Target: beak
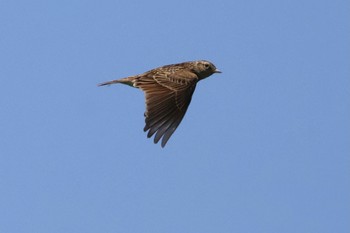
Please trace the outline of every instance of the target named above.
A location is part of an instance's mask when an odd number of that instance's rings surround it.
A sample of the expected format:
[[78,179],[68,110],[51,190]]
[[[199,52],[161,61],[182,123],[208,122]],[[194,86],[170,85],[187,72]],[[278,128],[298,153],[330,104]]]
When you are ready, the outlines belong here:
[[219,70],[217,69],[213,72],[216,73],[223,73]]

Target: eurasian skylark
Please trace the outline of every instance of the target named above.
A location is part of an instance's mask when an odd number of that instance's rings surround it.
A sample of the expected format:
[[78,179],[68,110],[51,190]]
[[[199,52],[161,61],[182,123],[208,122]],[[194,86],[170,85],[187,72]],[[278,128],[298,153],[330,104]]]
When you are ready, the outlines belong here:
[[191,101],[197,82],[208,77],[214,73],[221,73],[211,62],[203,60],[198,61],[194,61],[168,65],[153,69],[142,74],[102,83],[97,86],[101,86],[119,83],[125,84],[136,88],[140,88],[145,94],[146,103],[145,122],[144,132],[148,131],[147,137],[150,138],[155,134],[154,143],[157,143],[162,138],[161,146],[164,147],[171,136],[179,125],[182,120]]

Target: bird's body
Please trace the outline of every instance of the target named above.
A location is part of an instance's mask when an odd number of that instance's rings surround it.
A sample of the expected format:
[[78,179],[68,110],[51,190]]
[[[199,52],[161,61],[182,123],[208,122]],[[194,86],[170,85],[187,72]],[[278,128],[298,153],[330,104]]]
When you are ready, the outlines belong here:
[[177,128],[184,116],[189,105],[196,86],[197,82],[215,73],[221,73],[213,64],[207,61],[201,60],[163,66],[146,72],[142,74],[102,83],[98,85],[101,86],[108,85],[116,83],[120,83],[139,88],[145,93],[146,102],[145,123],[144,131],[148,131],[147,137],[152,137],[155,133],[154,142],[157,143],[162,137],[162,147],[164,147],[168,140]]

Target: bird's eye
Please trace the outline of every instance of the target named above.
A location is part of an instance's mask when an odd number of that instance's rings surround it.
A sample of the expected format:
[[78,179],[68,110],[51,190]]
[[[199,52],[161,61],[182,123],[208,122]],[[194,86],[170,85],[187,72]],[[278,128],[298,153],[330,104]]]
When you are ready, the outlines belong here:
[[209,69],[210,67],[210,65],[208,64],[203,65],[205,66],[205,68]]

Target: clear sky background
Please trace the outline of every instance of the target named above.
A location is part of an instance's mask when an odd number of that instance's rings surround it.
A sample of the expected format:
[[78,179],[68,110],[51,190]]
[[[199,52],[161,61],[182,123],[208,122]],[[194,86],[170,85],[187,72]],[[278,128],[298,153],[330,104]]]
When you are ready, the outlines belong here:
[[[0,200],[0,233],[75,233],[80,232],[147,233],[210,232],[271,233],[350,232],[350,4],[348,0],[264,1],[253,0],[221,1],[134,1],[130,0],[110,1],[13,1],[1,0],[0,5]],[[96,83],[140,73],[162,65],[198,59],[211,60],[224,73],[214,75],[199,83],[188,111],[182,123],[163,150],[143,133],[145,104],[142,91],[122,85],[97,88]]]

